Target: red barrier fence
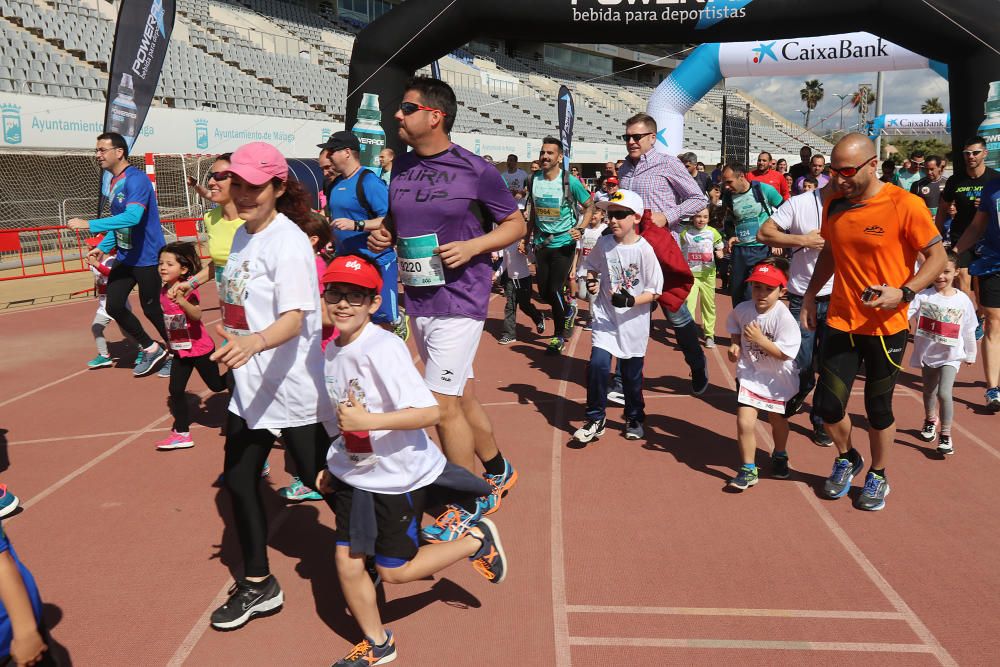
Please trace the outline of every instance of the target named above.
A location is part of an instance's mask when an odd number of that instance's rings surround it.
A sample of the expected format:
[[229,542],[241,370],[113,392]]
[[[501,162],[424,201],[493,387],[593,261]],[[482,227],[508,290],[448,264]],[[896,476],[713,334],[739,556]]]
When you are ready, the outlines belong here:
[[[89,250],[85,240],[93,235],[88,231],[56,226],[0,230],[0,281],[6,281],[90,271],[86,256]],[[160,221],[167,240],[187,240],[195,243],[202,259],[208,259],[206,238],[200,217]]]

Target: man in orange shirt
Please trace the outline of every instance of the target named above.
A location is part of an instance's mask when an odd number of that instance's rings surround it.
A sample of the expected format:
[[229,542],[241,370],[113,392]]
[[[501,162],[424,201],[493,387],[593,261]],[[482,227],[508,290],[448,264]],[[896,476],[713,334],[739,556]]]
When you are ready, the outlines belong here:
[[[824,486],[824,494],[833,499],[846,495],[855,476],[863,469],[864,461],[851,444],[851,423],[846,411],[853,381],[863,363],[865,371],[865,405],[872,462],[856,507],[866,510],[881,510],[890,489],[885,472],[888,450],[896,434],[891,398],[908,337],[907,305],[917,293],[927,287],[943,269],[947,260],[940,236],[922,200],[896,186],[882,182],[877,178],[878,156],[872,141],[860,134],[849,134],[836,143],[831,158],[832,183],[837,196],[825,203],[821,233],[826,242],[802,302],[801,317],[803,327],[815,329],[816,293],[833,276],[834,281],[827,318],[827,333],[821,353],[819,381],[814,398],[818,412],[839,452],[832,471]],[[920,252],[927,257],[917,273],[912,272]]]
[[770,153],[764,151],[759,154],[756,169],[746,174],[747,181],[758,181],[769,184],[777,190],[785,202],[790,198],[790,192],[788,184],[784,174],[773,169],[771,165],[774,163],[773,158]]

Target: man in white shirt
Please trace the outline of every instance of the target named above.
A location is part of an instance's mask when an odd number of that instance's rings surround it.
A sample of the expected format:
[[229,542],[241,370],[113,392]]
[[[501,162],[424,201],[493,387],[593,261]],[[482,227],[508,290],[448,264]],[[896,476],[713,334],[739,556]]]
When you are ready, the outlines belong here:
[[507,155],[506,167],[506,171],[501,173],[501,177],[518,203],[519,208],[524,209],[526,202],[528,176],[526,172],[518,167],[518,157],[513,154]]
[[[787,248],[791,263],[787,291],[789,310],[798,322],[803,297],[813,274],[820,251],[824,245],[824,240],[820,234],[823,204],[833,193],[830,186],[793,196],[782,206],[774,211],[758,230],[757,241],[772,247]],[[787,404],[788,408],[786,416],[790,417],[796,413],[816,384],[816,370],[813,363],[820,348],[826,327],[826,315],[833,283],[832,277],[817,295],[817,327],[813,332],[800,326],[802,336],[798,354],[795,360],[799,373],[799,391]],[[814,430],[811,437],[814,443],[823,446],[832,446],[832,441],[814,407],[809,415]]]

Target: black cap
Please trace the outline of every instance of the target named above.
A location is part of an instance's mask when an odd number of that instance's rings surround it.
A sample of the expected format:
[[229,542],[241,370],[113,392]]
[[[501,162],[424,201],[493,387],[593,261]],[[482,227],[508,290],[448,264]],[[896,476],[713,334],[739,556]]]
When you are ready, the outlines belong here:
[[334,151],[347,148],[360,152],[360,143],[357,137],[351,131],[343,130],[331,134],[326,143],[317,145],[321,149]]

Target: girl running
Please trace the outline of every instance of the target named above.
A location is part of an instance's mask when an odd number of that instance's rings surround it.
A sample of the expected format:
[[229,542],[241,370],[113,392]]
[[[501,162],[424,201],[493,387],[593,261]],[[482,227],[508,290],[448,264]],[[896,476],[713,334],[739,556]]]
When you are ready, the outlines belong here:
[[209,358],[214,349],[214,343],[201,322],[202,316],[197,290],[181,295],[170,296],[171,287],[197,273],[202,267],[194,245],[187,242],[168,243],[159,253],[159,274],[163,283],[160,296],[168,344],[174,356],[169,378],[169,404],[174,420],[171,435],[155,444],[158,451],[193,448],[194,442],[190,434],[190,420],[187,403],[186,386],[195,368],[210,390],[220,392],[226,389],[226,382],[219,374],[218,365]]

